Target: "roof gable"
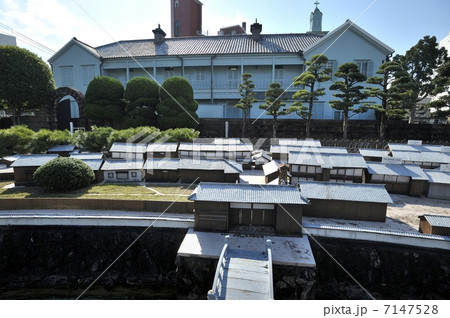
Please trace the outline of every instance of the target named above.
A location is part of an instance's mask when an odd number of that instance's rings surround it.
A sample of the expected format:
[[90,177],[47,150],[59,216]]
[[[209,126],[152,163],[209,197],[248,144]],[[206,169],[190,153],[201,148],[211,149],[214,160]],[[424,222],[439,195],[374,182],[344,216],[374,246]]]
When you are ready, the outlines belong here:
[[75,45],[86,51],[88,53],[94,57],[100,60],[102,58],[101,57],[97,50],[87,44],[80,41],[74,37],[52,56],[49,58],[48,62],[52,64],[53,63],[61,56],[66,53],[69,49]]
[[336,39],[340,37],[343,33],[349,30],[353,31],[357,34],[382,51],[387,55],[393,53],[395,49],[393,49],[360,27],[350,20],[346,20],[346,22],[323,37],[314,43],[306,49],[305,48],[304,54],[307,54],[325,43],[330,42],[336,41]]

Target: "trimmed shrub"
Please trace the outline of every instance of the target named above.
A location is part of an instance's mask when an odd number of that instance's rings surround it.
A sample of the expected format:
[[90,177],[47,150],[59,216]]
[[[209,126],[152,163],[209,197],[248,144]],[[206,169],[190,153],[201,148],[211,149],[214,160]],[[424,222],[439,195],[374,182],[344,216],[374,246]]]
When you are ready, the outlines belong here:
[[84,151],[96,152],[107,151],[109,150],[112,144],[109,137],[116,131],[110,127],[100,127],[92,126],[92,130],[88,132],[78,132],[75,138],[77,144],[81,145]]
[[199,121],[196,111],[198,108],[198,103],[195,101],[192,87],[186,79],[182,77],[172,77],[167,79],[166,79],[160,88],[159,93],[161,100],[157,107],[157,111],[159,116],[158,121],[160,129],[166,130],[172,128],[197,128]]
[[162,132],[161,138],[166,139],[167,139],[167,142],[191,142],[196,138],[198,137],[200,132],[190,128],[177,128],[175,129],[169,129],[165,131]]
[[157,123],[156,107],[159,102],[159,86],[157,82],[145,77],[137,77],[130,80],[127,84],[124,95],[126,105],[124,121],[129,127],[150,126],[155,126]]
[[19,125],[18,126],[14,126],[8,129],[0,130],[0,156],[12,155],[16,153],[19,154],[25,154],[29,153],[30,144],[35,133],[35,132],[25,126]]
[[42,153],[46,153],[48,149],[53,146],[60,145],[67,145],[72,144],[73,141],[70,132],[67,130],[62,131],[58,130],[53,131],[45,129],[42,129],[35,133],[31,141],[31,145],[30,149],[31,153],[35,153],[37,154]]
[[61,191],[67,191],[76,190],[88,186],[94,182],[95,178],[93,170],[81,160],[68,157],[58,157],[39,167],[34,174],[34,180],[39,186],[50,190]]
[[109,143],[111,144],[115,142],[129,142],[133,143],[146,142],[150,142],[155,140],[159,138],[160,134],[161,134],[158,128],[154,127],[137,127],[135,128],[130,128],[122,130],[117,130],[112,133],[109,139]]
[[100,76],[94,78],[89,84],[86,90],[85,99],[86,103],[85,110],[86,117],[102,125],[106,123],[112,125],[123,118],[124,112],[123,98],[124,88],[121,82],[114,78],[106,76]]

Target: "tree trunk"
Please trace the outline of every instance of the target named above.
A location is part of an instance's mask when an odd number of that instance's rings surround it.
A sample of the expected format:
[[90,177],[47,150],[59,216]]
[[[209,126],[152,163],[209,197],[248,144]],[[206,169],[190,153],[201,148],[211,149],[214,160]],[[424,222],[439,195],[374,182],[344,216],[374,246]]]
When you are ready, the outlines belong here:
[[246,134],[246,120],[245,115],[242,122],[242,138],[245,138]]
[[12,107],[13,119],[13,124],[15,125],[19,125],[20,123],[20,111],[18,111],[16,107]]
[[273,124],[273,136],[272,136],[274,139],[278,137],[276,137],[277,133],[277,121],[276,117],[274,117]]
[[343,139],[346,140],[347,140],[348,121],[348,111],[344,110],[343,125]]
[[411,106],[410,112],[409,119],[408,123],[411,124],[413,124],[415,120],[416,111],[416,107],[415,104],[412,108]]
[[381,113],[380,116],[380,120],[379,135],[381,139],[384,139],[385,131],[385,119],[386,117],[384,113]]
[[306,122],[306,138],[309,138],[310,136],[310,128],[311,120],[309,117]]

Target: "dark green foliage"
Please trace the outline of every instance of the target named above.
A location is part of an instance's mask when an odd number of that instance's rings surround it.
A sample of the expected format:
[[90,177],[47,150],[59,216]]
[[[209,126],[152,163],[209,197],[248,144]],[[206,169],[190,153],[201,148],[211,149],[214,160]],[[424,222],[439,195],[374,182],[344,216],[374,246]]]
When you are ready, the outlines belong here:
[[51,71],[49,67],[43,60],[33,53],[25,49],[14,46],[4,45],[0,45],[0,107],[11,111],[13,115],[13,120],[15,124],[19,123],[21,113],[38,109],[47,105],[49,94],[55,89],[55,85]]
[[266,110],[266,114],[273,116],[273,122],[272,126],[273,130],[273,138],[276,138],[277,128],[278,123],[277,121],[279,116],[288,115],[291,111],[281,107],[285,106],[285,102],[287,98],[284,96],[285,91],[278,82],[274,82],[269,85],[269,89],[265,93],[265,104],[260,105],[259,108]]
[[[293,102],[289,110],[296,112],[296,114],[306,120],[306,137],[309,137],[310,131],[312,112],[315,100],[320,96],[325,95],[325,89],[320,87],[316,88],[316,83],[319,84],[330,80],[331,78],[329,75],[333,70],[324,67],[328,64],[328,58],[322,54],[317,54],[312,56],[310,60],[306,62],[307,67],[306,71],[294,79],[293,86],[299,86],[304,87],[293,94],[293,98],[297,98],[301,100]],[[303,103],[307,103],[307,106],[304,106]]]
[[329,103],[332,108],[343,111],[343,138],[347,139],[348,122],[349,112],[360,113],[365,112],[369,109],[363,105],[355,109],[354,106],[360,104],[360,102],[368,97],[367,93],[362,91],[364,87],[359,84],[366,80],[366,76],[360,72],[357,64],[353,63],[344,63],[338,67],[338,71],[334,74],[337,78],[341,78],[343,80],[336,81],[330,86],[330,90],[335,90],[339,92],[332,95],[338,98],[337,100],[331,100]]
[[36,170],[34,174],[34,180],[39,186],[50,190],[61,191],[68,191],[80,189],[93,183],[95,179],[95,175],[91,168],[82,161],[78,159],[65,157],[58,157],[43,165]]
[[110,141],[110,137],[115,130],[110,127],[101,127],[93,126],[91,131],[88,132],[78,131],[75,134],[76,145],[79,147],[82,147],[83,151],[97,152],[104,151],[108,151],[112,144]]
[[435,83],[435,88],[432,95],[438,96],[433,101],[429,103],[431,117],[437,119],[449,119],[450,115],[450,97],[449,93],[450,85],[450,61],[447,61],[440,66],[436,71],[437,75],[434,79]]
[[138,77],[130,80],[127,85],[125,90],[124,97],[126,105],[124,121],[129,127],[150,126],[155,126],[157,123],[156,107],[159,101],[159,87],[158,83],[145,77]]
[[246,133],[246,123],[250,114],[251,109],[253,105],[257,100],[253,91],[255,85],[251,79],[252,75],[249,73],[244,73],[242,76],[242,83],[239,84],[239,88],[238,90],[240,94],[241,98],[238,104],[235,105],[236,108],[241,109],[243,113],[242,124],[242,137],[245,137]]
[[60,145],[67,145],[72,144],[73,141],[70,132],[67,130],[62,131],[58,130],[53,131],[45,129],[41,129],[33,135],[33,137],[31,141],[30,150],[31,153],[39,154],[40,153],[46,153],[48,149],[53,146]]
[[20,126],[14,126],[8,129],[4,129],[0,130],[0,156],[3,156],[15,154],[25,154],[29,153],[31,141],[35,132],[25,126],[18,125]]
[[151,142],[159,138],[161,133],[158,128],[154,127],[147,126],[143,127],[130,128],[122,130],[116,130],[112,132],[109,139],[108,138],[108,143],[112,145],[115,142],[143,143]]
[[108,124],[108,125],[113,126],[117,122],[123,118],[124,112],[123,98],[124,92],[124,88],[121,82],[114,78],[106,76],[100,76],[94,78],[89,84],[86,91],[85,98],[86,103],[85,110],[86,117],[90,119],[95,123],[102,125]]
[[379,99],[379,103],[366,105],[379,114],[379,134],[381,138],[384,138],[385,128],[385,118],[398,119],[402,118],[406,111],[402,102],[404,92],[407,90],[398,90],[400,83],[403,82],[405,73],[400,64],[396,61],[387,61],[380,65],[376,73],[382,76],[373,76],[367,79],[367,83],[373,85],[366,88],[366,93],[371,97],[375,97]]
[[169,129],[161,133],[160,140],[162,140],[166,142],[191,142],[196,138],[199,136],[199,131],[197,131],[191,128],[178,128],[174,129]]
[[186,79],[182,77],[172,77],[167,79],[166,79],[159,89],[159,94],[161,101],[156,108],[159,116],[158,121],[160,129],[166,130],[172,128],[196,128],[200,122],[196,112],[198,108],[198,103],[194,99],[194,95],[192,87]]
[[448,54],[445,47],[439,48],[436,37],[425,36],[423,39],[419,40],[417,44],[407,51],[404,56],[399,55],[395,57],[400,63],[405,71],[408,73],[411,83],[409,86],[410,94],[410,98],[406,99],[407,102],[405,106],[410,109],[409,122],[412,123],[414,122],[417,109],[417,103],[423,100],[431,94],[444,89],[442,85],[443,81],[438,78],[442,75],[440,73],[434,74],[440,66],[449,60]]

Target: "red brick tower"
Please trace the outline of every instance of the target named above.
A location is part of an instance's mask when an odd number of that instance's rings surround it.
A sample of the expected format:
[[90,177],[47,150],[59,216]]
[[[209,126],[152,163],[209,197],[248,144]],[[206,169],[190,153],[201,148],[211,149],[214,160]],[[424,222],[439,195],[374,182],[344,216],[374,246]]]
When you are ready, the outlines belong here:
[[202,3],[198,0],[171,0],[171,21],[172,19],[171,33],[172,37],[196,36],[202,34]]

